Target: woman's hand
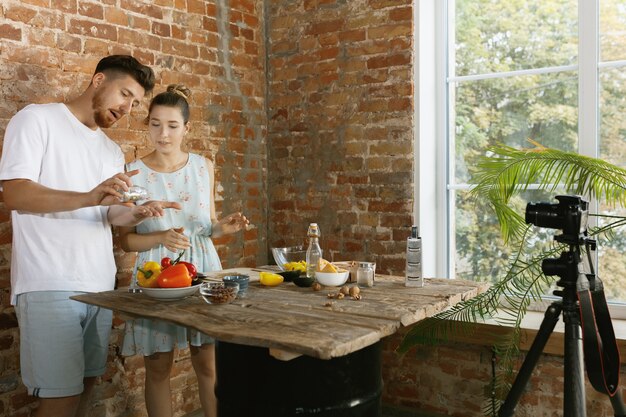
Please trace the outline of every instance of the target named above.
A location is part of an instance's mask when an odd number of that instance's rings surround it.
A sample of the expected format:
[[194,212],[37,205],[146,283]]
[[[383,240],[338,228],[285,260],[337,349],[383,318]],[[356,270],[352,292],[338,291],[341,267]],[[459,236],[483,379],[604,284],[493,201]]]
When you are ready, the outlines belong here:
[[111,224],[115,226],[119,226],[128,227],[137,225],[146,219],[153,217],[162,217],[165,209],[181,209],[182,205],[176,202],[162,201],[149,201],[141,205],[135,205],[131,203],[117,204],[113,205],[108,208],[108,219]]
[[183,234],[184,228],[173,228],[166,230],[162,232],[161,244],[167,249],[172,252],[178,252],[182,250],[188,249],[191,245],[189,238]]
[[178,202],[160,201],[156,201],[152,200],[140,205],[126,204],[131,208],[131,212],[135,219],[139,222],[151,217],[160,217],[164,215],[165,209],[182,209],[182,205]]
[[241,230],[246,227],[250,224],[249,220],[240,212],[236,212],[229,215],[221,219],[213,224],[213,236],[219,236],[219,235],[235,233]]

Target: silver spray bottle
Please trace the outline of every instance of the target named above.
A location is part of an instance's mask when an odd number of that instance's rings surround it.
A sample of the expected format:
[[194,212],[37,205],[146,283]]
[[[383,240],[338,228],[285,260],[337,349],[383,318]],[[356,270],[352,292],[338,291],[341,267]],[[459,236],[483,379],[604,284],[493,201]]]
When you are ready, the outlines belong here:
[[418,226],[413,226],[411,230],[411,235],[407,240],[406,267],[405,286],[410,287],[423,287],[422,264],[422,250],[421,239],[418,234]]

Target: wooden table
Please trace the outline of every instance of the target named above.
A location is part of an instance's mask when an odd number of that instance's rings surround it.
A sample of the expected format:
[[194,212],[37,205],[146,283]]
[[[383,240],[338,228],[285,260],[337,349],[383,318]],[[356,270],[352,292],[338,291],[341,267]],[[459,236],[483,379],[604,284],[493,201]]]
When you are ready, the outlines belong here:
[[[487,288],[486,284],[458,280],[426,279],[424,288],[405,287],[403,277],[376,275],[375,287],[361,289],[362,299],[357,301],[347,297],[343,299],[329,299],[327,293],[338,293],[338,288],[325,288],[320,291],[298,287],[291,283],[284,283],[276,287],[263,287],[258,281],[258,270],[246,268],[221,271],[221,275],[236,272],[250,275],[251,281],[245,298],[239,298],[229,305],[207,305],[198,294],[185,299],[165,302],[152,299],[143,294],[131,294],[124,288],[113,291],[80,295],[71,298],[133,316],[166,320],[196,329],[219,340],[218,349],[218,380],[221,387],[229,379],[227,375],[220,376],[219,350],[243,347],[249,349],[233,357],[222,372],[233,372],[234,367],[240,365],[236,358],[246,356],[253,349],[267,352],[268,347],[275,357],[289,359],[302,355],[307,356],[292,360],[293,364],[282,365],[272,362],[272,367],[288,367],[277,373],[283,376],[303,372],[289,368],[301,360],[313,368],[327,366],[322,362],[330,360],[353,362],[360,352],[366,352],[385,337],[394,334],[400,327],[410,325],[435,314],[460,301],[474,297]],[[380,349],[375,347],[372,356],[361,359],[366,363],[380,359]],[[247,378],[244,368],[240,377],[233,381],[233,390],[242,390],[240,378]],[[252,363],[246,362],[245,366],[256,366],[257,359]],[[257,380],[250,389],[258,390]],[[341,415],[332,409],[329,415]],[[274,409],[270,414],[281,415]],[[338,362],[334,367],[345,366]],[[209,278],[219,279],[219,274]],[[223,352],[226,358],[230,352]],[[303,383],[294,381],[291,385]],[[231,415],[244,412],[240,410]]]

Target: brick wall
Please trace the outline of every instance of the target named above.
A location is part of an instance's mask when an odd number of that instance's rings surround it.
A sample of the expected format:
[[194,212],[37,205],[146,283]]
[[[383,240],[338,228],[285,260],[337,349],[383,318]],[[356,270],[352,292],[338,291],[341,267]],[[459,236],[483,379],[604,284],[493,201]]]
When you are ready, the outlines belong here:
[[[402,356],[396,355],[395,350],[406,330],[388,338],[385,342],[383,356],[383,378],[384,382],[383,401],[387,409],[400,415],[412,416],[415,414],[402,414],[404,410],[421,410],[429,415],[463,417],[484,417],[483,408],[490,397],[489,384],[492,377],[492,349],[485,340],[474,343],[452,343],[439,346],[417,346]],[[563,356],[559,354],[543,354],[533,372],[515,411],[515,417],[563,416]],[[609,398],[595,391],[585,378],[587,415],[591,417],[608,416],[614,415]],[[523,353],[517,362],[520,367],[524,357]],[[621,371],[622,375],[626,370],[626,366],[622,364]],[[560,337],[560,348],[562,352],[562,337]],[[625,395],[626,391],[622,388],[621,395]]]
[[268,1],[268,189],[270,200],[268,238],[271,246],[300,244],[305,240],[308,222],[318,222],[322,233],[321,244],[325,257],[331,260],[373,260],[377,262],[377,271],[400,274],[404,272],[404,251],[412,220],[413,188],[412,9],[410,0],[302,0],[302,1]]
[[[158,82],[155,92],[161,92],[168,83],[181,82],[192,88],[191,130],[187,137],[188,148],[215,161],[218,196],[216,202],[218,214],[242,210],[256,226],[243,234],[215,239],[223,266],[252,265],[266,262],[266,211],[265,56],[262,3],[251,0],[162,0],[154,1],[122,0],[85,1],[79,0],[3,0],[0,4],[0,137],[4,137],[7,121],[26,104],[66,100],[80,93],[86,86],[99,58],[114,53],[130,53],[155,70]],[[35,403],[27,394],[19,379],[18,332],[13,308],[9,304],[11,237],[9,214],[0,204],[0,416],[29,416]],[[96,401],[92,416],[144,416],[142,358],[123,358],[117,352],[122,340],[123,321],[117,318],[111,344],[108,371],[96,389]],[[143,106],[107,133],[120,144],[129,161],[150,151],[143,119],[146,115],[147,99]],[[178,415],[199,408],[195,378],[190,363],[188,350],[178,354],[173,375],[174,406]],[[119,284],[127,285],[134,257],[117,251]]]

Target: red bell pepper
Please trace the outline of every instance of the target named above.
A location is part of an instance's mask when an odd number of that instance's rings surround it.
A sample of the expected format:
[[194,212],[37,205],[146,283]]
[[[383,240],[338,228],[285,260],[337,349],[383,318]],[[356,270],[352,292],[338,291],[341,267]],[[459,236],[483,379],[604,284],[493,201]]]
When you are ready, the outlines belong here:
[[179,256],[174,260],[170,259],[172,258],[166,257],[162,258],[161,265],[162,269],[166,269],[174,265],[181,264],[185,265],[190,274],[193,280],[197,275],[197,269],[192,263],[184,261],[179,261],[184,253],[184,251],[179,254]]
[[162,271],[158,278],[158,283],[159,287],[164,288],[172,288],[189,287],[192,282],[192,278],[186,266],[182,263],[178,263],[167,268]]

